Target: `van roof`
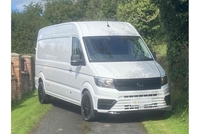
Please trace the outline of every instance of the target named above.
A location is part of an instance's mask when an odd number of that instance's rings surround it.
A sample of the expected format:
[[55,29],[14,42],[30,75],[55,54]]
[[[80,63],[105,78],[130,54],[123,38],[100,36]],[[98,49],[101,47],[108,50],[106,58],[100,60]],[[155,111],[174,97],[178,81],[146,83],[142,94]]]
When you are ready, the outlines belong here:
[[73,22],[76,26],[77,24],[77,28],[79,27],[82,33],[82,36],[94,36],[113,35],[139,35],[139,34],[135,28],[130,24],[126,22],[112,21],[89,21],[85,22]]
[[40,30],[38,34],[38,40],[45,38],[53,37],[58,36],[74,35],[87,36],[114,36],[118,35],[129,36],[140,36],[136,29],[129,23],[125,22],[113,21],[81,21],[79,22],[69,22],[53,25],[45,27],[41,29]]

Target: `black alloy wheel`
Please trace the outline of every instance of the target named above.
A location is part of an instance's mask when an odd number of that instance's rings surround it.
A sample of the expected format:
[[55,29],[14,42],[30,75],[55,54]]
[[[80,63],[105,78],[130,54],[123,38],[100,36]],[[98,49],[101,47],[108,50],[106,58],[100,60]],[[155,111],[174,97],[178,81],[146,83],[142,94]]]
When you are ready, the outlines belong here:
[[86,90],[83,94],[81,104],[81,112],[82,116],[85,121],[93,121],[95,118],[95,112],[93,108],[93,105],[91,97],[89,92],[87,91]]
[[39,82],[38,93],[38,98],[40,103],[43,104],[49,103],[49,96],[47,95],[46,94],[44,90],[43,83],[44,82]]

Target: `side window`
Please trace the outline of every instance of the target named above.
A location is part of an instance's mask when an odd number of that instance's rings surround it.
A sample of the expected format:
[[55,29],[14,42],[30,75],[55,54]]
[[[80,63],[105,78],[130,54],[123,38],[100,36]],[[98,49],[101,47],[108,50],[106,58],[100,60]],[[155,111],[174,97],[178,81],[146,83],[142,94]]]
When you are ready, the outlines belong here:
[[84,58],[82,56],[82,51],[79,39],[75,37],[73,37],[72,40],[72,55],[79,55],[82,57],[80,58]]
[[80,55],[80,58],[84,59],[83,58],[83,52],[82,51],[80,42],[78,38],[74,37],[72,39],[72,55]]

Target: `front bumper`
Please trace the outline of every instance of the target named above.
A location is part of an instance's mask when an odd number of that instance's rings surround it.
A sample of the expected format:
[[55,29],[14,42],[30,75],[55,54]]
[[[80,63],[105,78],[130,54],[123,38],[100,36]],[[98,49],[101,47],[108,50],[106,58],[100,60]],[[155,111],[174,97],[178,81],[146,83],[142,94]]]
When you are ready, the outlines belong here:
[[95,99],[96,100],[97,108],[96,110],[101,113],[111,113],[111,114],[127,112],[135,111],[158,110],[171,110],[170,101],[171,98],[168,88],[169,87],[156,90],[142,91],[138,91],[123,93],[122,94],[118,93],[118,96],[113,97],[109,98],[108,97],[104,98],[102,98],[102,96]]

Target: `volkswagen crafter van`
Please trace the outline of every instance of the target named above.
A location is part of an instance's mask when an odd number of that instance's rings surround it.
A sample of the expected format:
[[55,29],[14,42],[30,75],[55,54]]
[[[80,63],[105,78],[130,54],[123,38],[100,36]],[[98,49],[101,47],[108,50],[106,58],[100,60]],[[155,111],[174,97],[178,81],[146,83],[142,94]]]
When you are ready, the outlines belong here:
[[132,25],[126,22],[104,21],[90,21],[88,22],[69,22],[45,27],[39,30],[38,35],[36,48],[35,71],[35,86],[38,90],[38,96],[40,103],[47,103],[50,96],[75,104],[81,107],[81,113],[84,120],[89,121],[94,120],[97,113],[103,113],[118,114],[128,112],[147,110],[166,110],[170,109],[170,94],[165,71],[158,63],[138,32]]

